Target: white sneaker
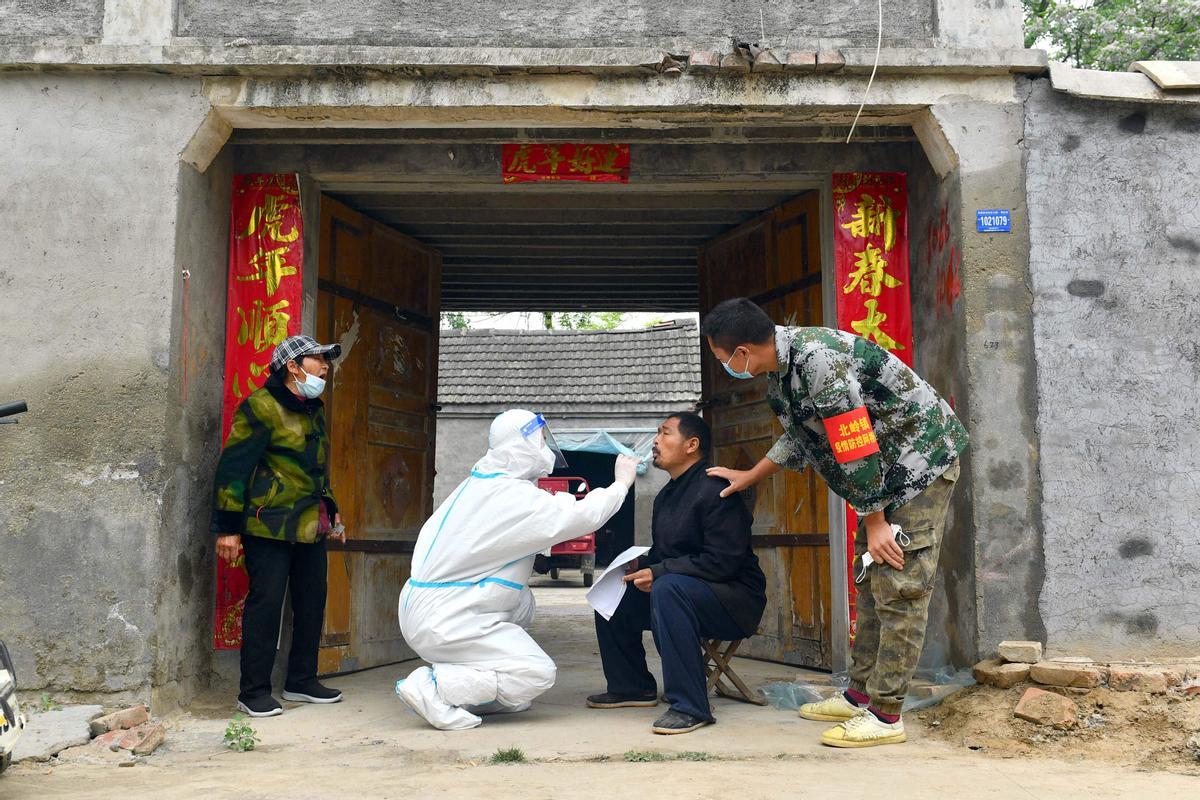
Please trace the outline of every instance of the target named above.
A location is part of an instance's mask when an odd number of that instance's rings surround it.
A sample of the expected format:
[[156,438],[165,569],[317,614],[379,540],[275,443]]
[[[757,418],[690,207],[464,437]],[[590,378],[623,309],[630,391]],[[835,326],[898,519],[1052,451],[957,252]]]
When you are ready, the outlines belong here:
[[844,748],[861,748],[881,745],[902,743],[907,741],[902,719],[890,724],[881,721],[872,713],[865,711],[824,732],[821,738],[821,743],[828,746]]
[[821,701],[803,704],[799,710],[799,716],[808,720],[840,722],[850,719],[860,714],[864,709],[848,701],[843,692],[839,692],[834,695]]
[[464,730],[476,727],[482,723],[481,718],[460,707],[449,705],[439,695],[429,667],[420,667],[406,678],[397,682],[395,690],[398,697],[416,713],[432,726],[440,730]]

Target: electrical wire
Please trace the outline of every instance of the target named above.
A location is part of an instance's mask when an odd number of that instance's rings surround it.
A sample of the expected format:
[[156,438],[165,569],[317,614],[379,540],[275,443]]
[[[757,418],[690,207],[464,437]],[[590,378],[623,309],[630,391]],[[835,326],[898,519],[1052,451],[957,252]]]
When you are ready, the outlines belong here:
[[877,44],[873,67],[871,73],[864,95],[852,124],[845,143],[849,144],[853,135],[855,128],[864,108],[877,71],[880,57],[882,38],[882,23],[883,19],[882,6],[882,0],[878,0],[878,17]]

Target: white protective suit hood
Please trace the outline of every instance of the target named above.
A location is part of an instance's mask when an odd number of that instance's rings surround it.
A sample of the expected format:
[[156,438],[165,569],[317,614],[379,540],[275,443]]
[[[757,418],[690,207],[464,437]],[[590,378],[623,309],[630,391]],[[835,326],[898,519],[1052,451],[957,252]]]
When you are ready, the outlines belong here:
[[474,472],[485,474],[501,474],[507,477],[529,480],[547,476],[554,470],[556,457],[541,433],[526,437],[521,430],[536,419],[536,415],[528,410],[514,409],[502,413],[495,418],[489,429],[489,450],[474,466]]

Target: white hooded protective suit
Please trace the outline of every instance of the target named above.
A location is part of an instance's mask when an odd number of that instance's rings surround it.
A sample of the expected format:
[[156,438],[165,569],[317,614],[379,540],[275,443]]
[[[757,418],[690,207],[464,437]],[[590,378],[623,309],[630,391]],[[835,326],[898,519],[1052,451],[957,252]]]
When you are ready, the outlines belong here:
[[399,623],[407,642],[432,667],[421,667],[396,686],[397,695],[434,727],[444,730],[467,729],[481,724],[480,713],[521,711],[555,683],[555,664],[524,630],[532,621],[535,603],[528,585],[536,554],[556,544],[597,530],[619,510],[628,491],[623,483],[593,490],[579,501],[569,494],[553,495],[536,487],[536,478],[550,474],[556,458],[539,429],[527,438],[521,430],[536,417],[529,411],[511,410],[499,415],[490,427],[488,452],[422,528],[414,551],[412,572],[399,597]]

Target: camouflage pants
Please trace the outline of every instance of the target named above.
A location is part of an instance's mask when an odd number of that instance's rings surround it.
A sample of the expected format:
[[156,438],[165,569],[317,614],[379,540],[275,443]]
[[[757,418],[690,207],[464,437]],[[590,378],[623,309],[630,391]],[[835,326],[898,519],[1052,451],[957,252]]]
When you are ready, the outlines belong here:
[[[960,471],[957,461],[921,494],[899,509],[887,515],[890,522],[900,525],[912,541],[905,549],[904,569],[897,570],[885,564],[873,564],[857,588],[857,630],[850,666],[850,687],[869,696],[873,707],[886,714],[899,714],[912,676],[921,654],[926,627],[929,601],[935,579],[948,506]],[[855,571],[867,547],[866,525],[860,522],[855,541]]]

